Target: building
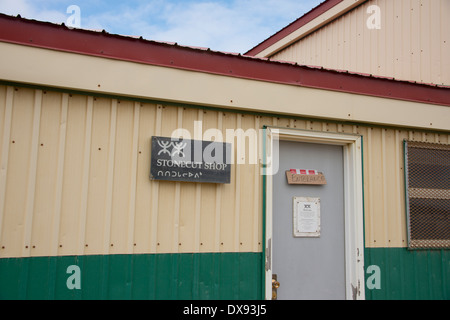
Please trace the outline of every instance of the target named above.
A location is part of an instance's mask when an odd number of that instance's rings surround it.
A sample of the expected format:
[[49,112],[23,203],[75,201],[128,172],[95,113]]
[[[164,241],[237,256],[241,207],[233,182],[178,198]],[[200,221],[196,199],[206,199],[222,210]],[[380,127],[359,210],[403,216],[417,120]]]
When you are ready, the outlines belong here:
[[[447,66],[436,68],[428,84],[384,77],[380,74],[325,65],[313,67],[293,62],[273,61],[285,53],[297,44],[298,39],[262,57],[227,53],[84,30],[8,16],[0,15],[0,126],[0,298],[9,299],[271,299],[274,291],[279,298],[374,299],[449,299],[448,202],[448,170],[450,99]],[[182,135],[187,139],[230,143],[233,152],[228,174],[231,181],[195,182],[166,181],[150,175],[157,148],[152,138]],[[316,26],[308,32],[310,38],[361,9],[364,2],[328,0],[304,16]],[[411,232],[411,219],[417,207],[432,211],[439,220],[423,221],[428,239]],[[414,174],[404,172],[418,163],[428,173],[438,172],[432,186],[415,186]],[[406,157],[422,147],[422,141],[430,154],[439,149],[440,166],[433,161]],[[288,184],[288,178],[316,179],[321,171],[327,184]],[[290,169],[314,169],[313,175],[290,175]],[[325,26],[315,21],[330,14]],[[275,274],[280,285],[278,290],[272,286]],[[161,142],[161,153],[171,147]],[[306,289],[298,292],[299,280]]]
[[429,84],[450,85],[450,65],[445,57],[450,56],[450,26],[447,18],[450,11],[450,4],[446,0],[430,1],[415,1],[401,0],[397,1],[381,0],[338,0],[334,1],[328,0],[323,3],[251,50],[247,54],[259,57],[269,57],[275,60],[293,61],[303,65],[312,65],[332,69],[343,70]]

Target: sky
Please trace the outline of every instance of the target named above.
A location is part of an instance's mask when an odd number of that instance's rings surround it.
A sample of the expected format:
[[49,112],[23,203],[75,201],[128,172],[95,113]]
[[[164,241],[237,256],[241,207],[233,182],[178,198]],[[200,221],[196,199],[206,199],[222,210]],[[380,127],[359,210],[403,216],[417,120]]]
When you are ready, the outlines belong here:
[[216,51],[244,53],[263,41],[325,0],[129,0],[0,0],[0,12],[6,14],[15,16],[19,14],[24,18],[69,25],[85,29],[104,30],[110,33],[131,36],[141,36],[145,39],[160,41],[175,42],[181,45],[201,47],[206,47]]

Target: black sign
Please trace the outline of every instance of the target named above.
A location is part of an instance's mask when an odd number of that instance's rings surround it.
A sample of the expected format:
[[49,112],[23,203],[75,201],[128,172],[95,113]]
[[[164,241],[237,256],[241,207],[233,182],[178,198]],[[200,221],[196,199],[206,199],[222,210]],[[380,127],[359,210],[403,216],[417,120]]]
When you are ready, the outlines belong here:
[[231,143],[226,143],[197,140],[180,139],[164,137],[152,137],[151,148],[151,167],[150,178],[156,180],[217,183],[230,183],[231,171]]

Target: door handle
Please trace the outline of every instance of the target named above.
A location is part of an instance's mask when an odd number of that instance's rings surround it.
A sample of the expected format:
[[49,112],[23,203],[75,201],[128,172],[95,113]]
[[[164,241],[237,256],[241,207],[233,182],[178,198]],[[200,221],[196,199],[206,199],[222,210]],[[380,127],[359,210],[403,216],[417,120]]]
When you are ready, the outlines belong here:
[[272,300],[277,300],[277,290],[280,286],[280,284],[277,280],[277,276],[278,275],[274,274],[272,276]]
[[277,289],[280,287],[280,283],[274,279],[272,279],[272,288]]

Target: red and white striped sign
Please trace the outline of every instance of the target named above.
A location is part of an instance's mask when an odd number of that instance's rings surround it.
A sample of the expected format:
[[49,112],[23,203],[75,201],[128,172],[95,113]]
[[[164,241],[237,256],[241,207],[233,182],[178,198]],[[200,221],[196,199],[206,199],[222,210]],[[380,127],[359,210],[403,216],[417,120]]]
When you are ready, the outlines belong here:
[[318,171],[317,170],[305,169],[290,169],[290,171],[292,174],[296,174],[313,175],[318,175]]

